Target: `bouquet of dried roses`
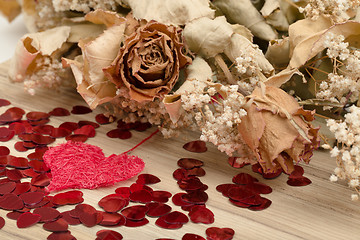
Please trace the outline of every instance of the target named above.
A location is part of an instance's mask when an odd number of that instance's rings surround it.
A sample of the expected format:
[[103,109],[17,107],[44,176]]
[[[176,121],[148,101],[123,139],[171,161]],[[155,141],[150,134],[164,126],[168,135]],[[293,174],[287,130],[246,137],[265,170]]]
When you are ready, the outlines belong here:
[[[76,89],[92,109],[102,105],[111,114],[117,114],[124,122],[146,121],[158,126],[165,137],[174,136],[184,129],[201,130],[200,139],[212,143],[230,156],[237,156],[239,162],[259,163],[265,173],[273,173],[280,170],[290,174],[294,169],[294,165],[302,161],[309,162],[312,152],[320,145],[319,136],[329,142],[310,122],[314,120],[315,108],[322,115],[336,119],[327,122],[342,148],[325,143],[324,148],[330,148],[339,165],[331,179],[345,178],[354,189],[359,187],[358,135],[356,125],[360,116],[357,105],[359,97],[358,73],[359,69],[358,33],[360,26],[356,9],[360,6],[360,1],[314,0],[303,1],[281,0],[181,0],[114,0],[102,1],[92,0],[64,1],[54,0],[38,1],[28,0],[23,2],[21,8],[31,31],[19,41],[9,74],[11,80],[24,82],[25,88],[33,95],[37,86],[50,88],[76,83]],[[19,6],[8,7],[7,12],[18,11]]]

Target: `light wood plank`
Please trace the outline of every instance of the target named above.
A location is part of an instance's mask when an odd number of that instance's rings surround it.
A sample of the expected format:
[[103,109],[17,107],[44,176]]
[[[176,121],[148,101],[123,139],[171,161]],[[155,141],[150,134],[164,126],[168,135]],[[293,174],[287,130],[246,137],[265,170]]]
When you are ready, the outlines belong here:
[[[272,205],[264,211],[255,212],[235,207],[229,203],[227,199],[215,190],[216,186],[223,183],[230,183],[233,176],[239,172],[247,172],[257,177],[249,167],[240,170],[230,167],[227,163],[227,156],[208,143],[209,150],[205,153],[200,154],[187,152],[182,148],[183,144],[198,137],[198,133],[190,132],[185,136],[175,139],[164,139],[159,133],[132,153],[144,159],[146,166],[144,172],[153,174],[161,178],[161,182],[152,187],[158,190],[166,190],[174,194],[181,191],[172,177],[172,173],[177,167],[176,161],[182,157],[191,157],[203,160],[205,164],[206,176],[201,178],[202,182],[208,185],[209,200],[207,206],[215,213],[215,223],[211,225],[189,223],[179,230],[167,230],[157,227],[154,223],[156,219],[149,218],[150,224],[137,228],[120,227],[116,228],[108,228],[120,232],[127,239],[153,239],[165,237],[179,239],[188,232],[205,236],[205,230],[211,226],[234,228],[236,233],[234,239],[359,239],[360,233],[360,213],[359,202],[351,202],[350,197],[351,191],[345,184],[337,183],[331,183],[328,179],[335,166],[334,160],[330,158],[327,152],[317,151],[309,165],[305,165],[305,175],[313,181],[311,185],[304,187],[291,187],[286,184],[287,177],[284,175],[272,180],[259,179],[273,188],[273,193],[264,196],[273,201]],[[21,84],[10,83],[6,74],[8,63],[2,63],[0,67],[0,97],[10,100],[13,106],[20,107],[28,111],[49,111],[55,107],[64,107],[68,109],[77,104],[85,104],[73,88],[59,92],[40,90],[35,96],[31,96],[24,92]],[[119,154],[131,148],[151,133],[155,127],[146,132],[134,132],[130,141],[116,140],[106,137],[105,133],[115,127],[115,124],[102,126],[98,129],[96,138],[89,139],[87,143],[101,146],[107,156],[114,153]],[[1,210],[0,215],[6,219],[6,225],[0,232],[1,239],[46,239],[50,232],[43,230],[40,224],[26,229],[17,229],[15,221],[6,218],[6,211]],[[85,202],[97,207],[97,202],[104,196],[113,192],[117,187],[128,186],[134,182],[136,177],[110,187],[93,190],[83,190]],[[82,226],[70,226],[70,230],[75,237],[80,240],[94,239],[98,230],[106,228],[99,226],[89,228]],[[93,120],[95,115],[101,111],[97,110],[91,114],[57,118],[51,118],[51,124],[57,126],[64,121]],[[18,153],[13,148],[13,144],[18,140],[14,138],[11,142],[3,143],[11,149],[11,154],[18,156],[25,156],[29,153]],[[60,207],[60,212],[73,208],[72,206]],[[182,209],[169,203],[175,211]]]

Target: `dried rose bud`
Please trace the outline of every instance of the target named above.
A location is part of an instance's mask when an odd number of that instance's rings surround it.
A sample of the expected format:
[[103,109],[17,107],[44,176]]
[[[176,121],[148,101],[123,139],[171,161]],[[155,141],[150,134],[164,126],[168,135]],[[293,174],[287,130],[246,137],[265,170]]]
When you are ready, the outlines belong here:
[[139,28],[124,41],[124,46],[120,48],[118,55],[111,65],[104,69],[106,76],[119,88],[127,88],[131,99],[135,100],[139,102],[144,101],[151,101],[155,98],[161,98],[171,90],[178,79],[180,69],[191,62],[190,58],[183,55],[182,50],[183,44],[181,43],[177,28],[153,21],[151,21]]
[[262,86],[255,89],[253,93],[247,97],[248,103],[244,106],[247,111],[247,115],[242,118],[242,122],[238,126],[238,130],[241,137],[251,150],[253,154],[262,167],[265,173],[270,173],[275,172],[281,168],[287,173],[291,173],[294,169],[294,162],[297,163],[301,161],[308,163],[312,155],[313,150],[319,147],[318,128],[314,128],[307,122],[313,120],[314,112],[304,110],[295,100],[295,99],[279,88],[267,86]]

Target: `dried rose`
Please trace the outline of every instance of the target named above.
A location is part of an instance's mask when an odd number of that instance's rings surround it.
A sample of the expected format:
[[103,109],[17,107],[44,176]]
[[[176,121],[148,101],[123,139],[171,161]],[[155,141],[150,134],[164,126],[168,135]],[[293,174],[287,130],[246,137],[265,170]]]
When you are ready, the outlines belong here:
[[181,43],[177,27],[169,26],[154,21],[150,21],[145,25],[139,28],[124,41],[124,46],[120,48],[118,55],[110,66],[104,69],[105,75],[119,88],[127,88],[130,98],[139,102],[144,101],[151,101],[155,98],[161,98],[171,90],[178,79],[180,69],[191,62],[190,58],[185,56],[182,52],[183,43]]
[[248,101],[244,108],[247,110],[247,114],[242,120],[238,127],[239,134],[252,151],[252,152],[262,167],[265,173],[275,172],[281,168],[287,173],[291,173],[294,169],[294,162],[297,163],[301,161],[308,163],[312,155],[313,150],[319,146],[318,129],[312,127],[308,122],[314,119],[313,112],[305,110],[295,101],[295,99],[279,88],[268,86],[263,86],[260,88],[256,88],[252,94],[247,97]]

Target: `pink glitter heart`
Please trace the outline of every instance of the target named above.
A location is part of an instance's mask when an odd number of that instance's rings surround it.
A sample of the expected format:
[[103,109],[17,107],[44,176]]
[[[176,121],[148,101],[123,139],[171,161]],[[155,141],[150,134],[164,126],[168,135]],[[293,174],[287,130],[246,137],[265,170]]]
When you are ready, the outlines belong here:
[[128,179],[136,175],[143,170],[145,164],[139,157],[124,154],[118,155],[113,154],[108,157],[105,156],[101,148],[86,143],[69,141],[68,142],[49,149],[43,156],[44,161],[51,171],[52,177],[50,184],[47,188],[48,192],[72,188],[84,188],[91,189],[114,184],[114,183]]

